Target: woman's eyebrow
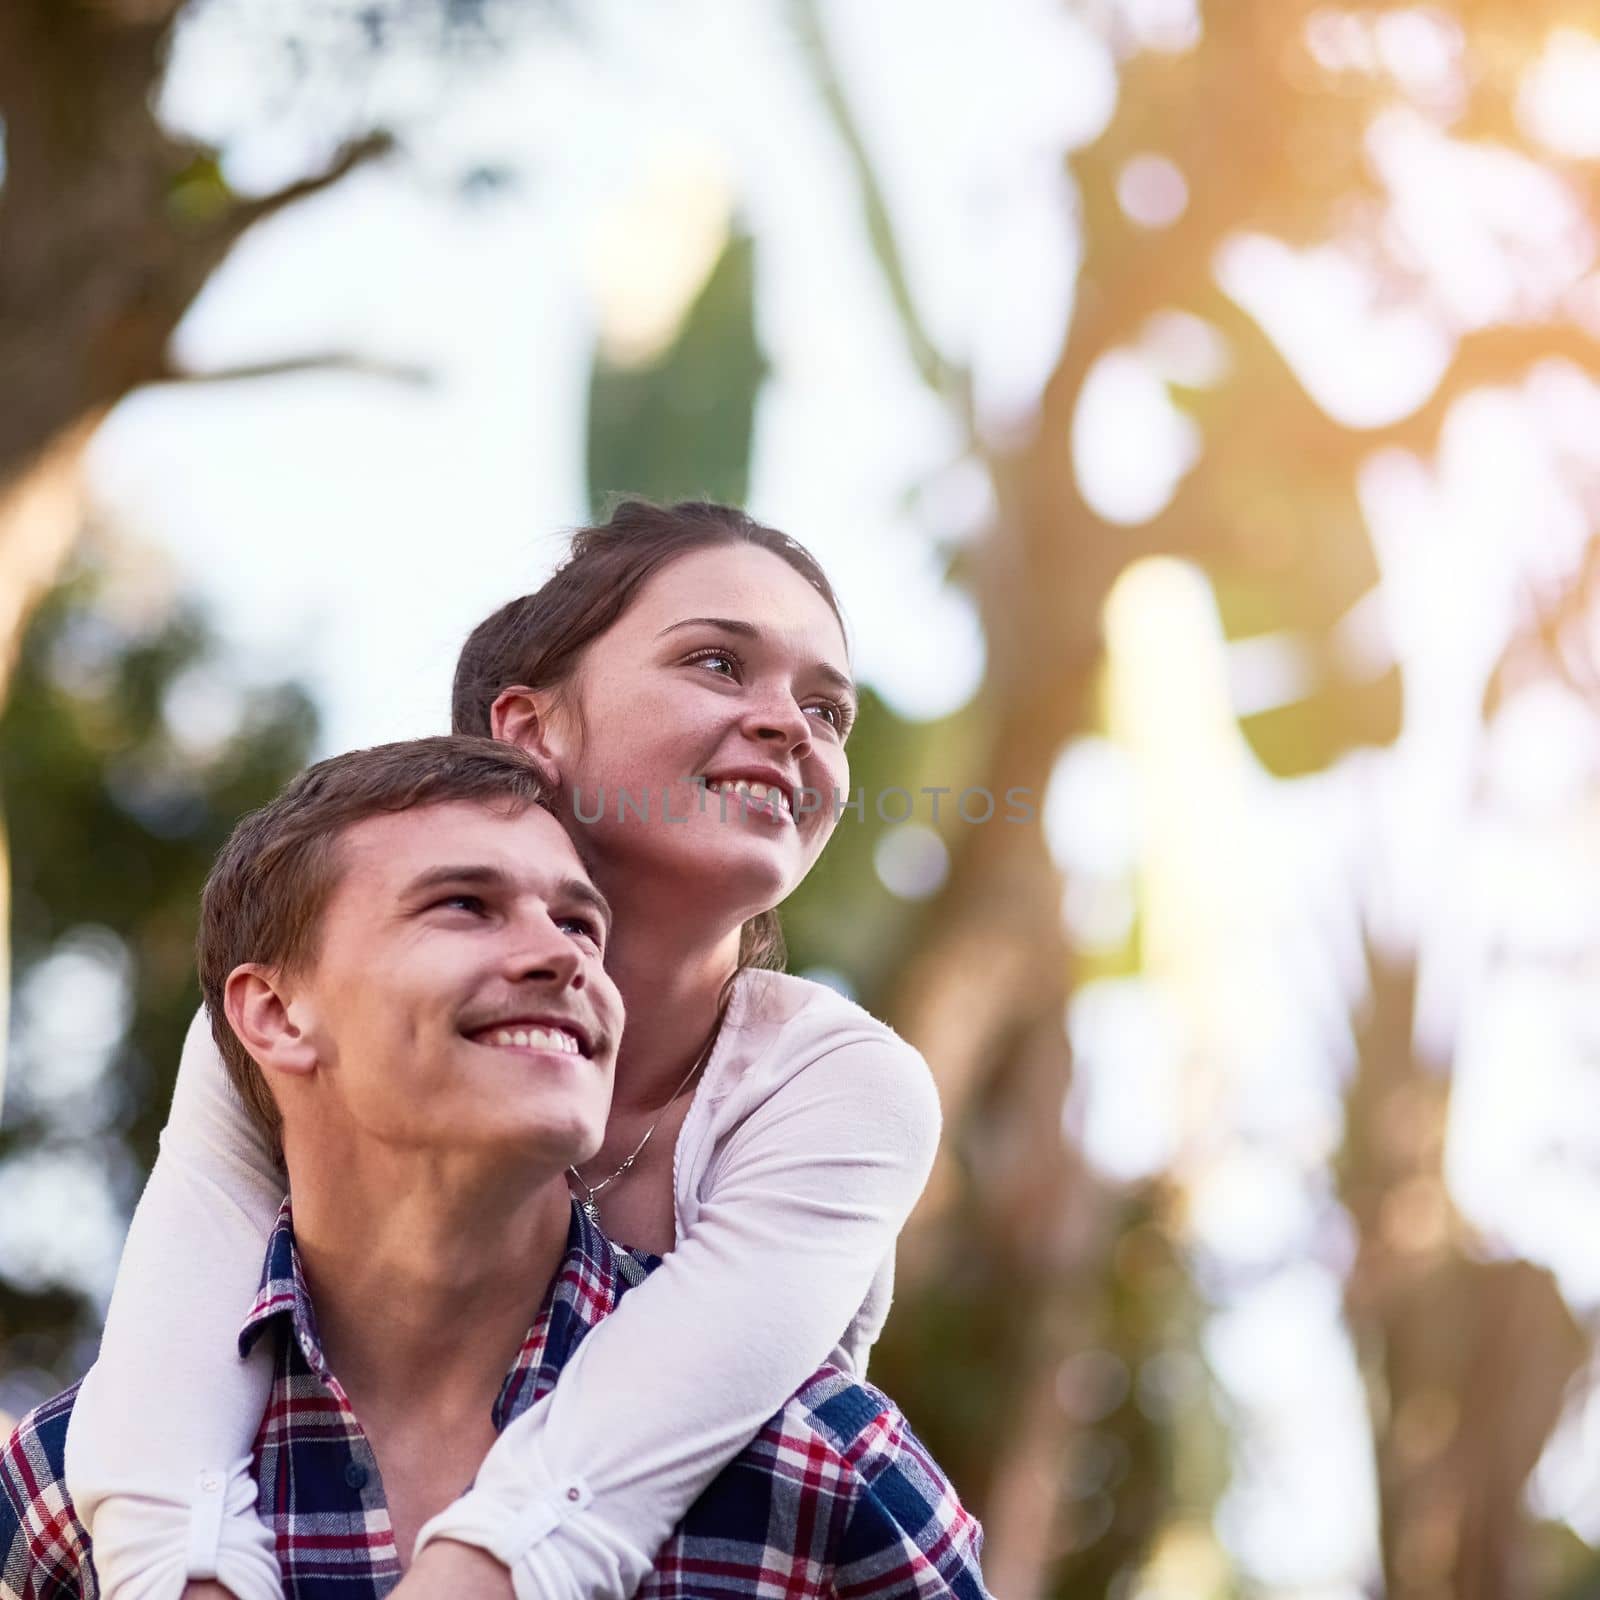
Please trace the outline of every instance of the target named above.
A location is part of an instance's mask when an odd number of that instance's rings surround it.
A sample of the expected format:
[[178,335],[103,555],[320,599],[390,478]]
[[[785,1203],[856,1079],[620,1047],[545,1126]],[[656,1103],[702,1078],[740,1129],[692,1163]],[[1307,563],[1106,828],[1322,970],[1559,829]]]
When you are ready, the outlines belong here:
[[854,704],[858,697],[857,687],[850,677],[825,663],[817,663],[813,668],[814,672],[825,681],[837,689]]
[[696,617],[677,622],[660,631],[657,637],[685,628],[696,626],[713,626],[740,636],[754,639],[760,637],[760,631],[755,625],[742,620],[713,617]]

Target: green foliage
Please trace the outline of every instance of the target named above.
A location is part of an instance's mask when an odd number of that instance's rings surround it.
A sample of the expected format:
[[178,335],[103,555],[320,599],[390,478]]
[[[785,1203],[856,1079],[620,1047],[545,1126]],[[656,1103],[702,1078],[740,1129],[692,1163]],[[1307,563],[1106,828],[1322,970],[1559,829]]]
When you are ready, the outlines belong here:
[[[1272,639],[1293,669],[1280,704],[1240,716],[1240,730],[1260,763],[1276,777],[1297,777],[1325,769],[1354,748],[1389,745],[1401,732],[1402,700],[1399,671],[1368,653],[1386,629],[1382,611],[1357,612],[1373,598],[1381,577],[1357,490],[1358,446],[1353,435],[1302,398],[1289,405],[1276,399],[1290,378],[1272,345],[1233,320],[1232,372],[1214,391],[1175,390],[1181,407],[1206,431],[1206,457],[1188,485],[1183,535],[1211,580],[1222,628],[1230,640]],[[1201,299],[1202,308],[1221,320],[1221,297],[1210,290]]]
[[742,505],[747,496],[754,406],[767,367],[757,342],[754,317],[754,246],[747,236],[731,238],[671,345],[657,358],[641,366],[619,365],[597,353],[591,380],[587,470],[595,512],[619,489],[663,502],[704,498]]
[[[111,591],[104,573],[89,566],[58,588],[31,622],[0,724],[0,785],[13,882],[12,995],[20,1001],[40,964],[83,938],[114,952],[126,977],[128,1026],[88,1099],[61,1106],[41,1090],[49,1066],[15,1014],[0,1169],[35,1150],[85,1154],[109,1177],[125,1210],[152,1161],[168,1104],[183,1036],[198,1000],[192,948],[199,893],[213,858],[241,813],[264,803],[307,759],[317,724],[308,696],[294,684],[236,690],[221,676],[216,639],[192,604],[139,605],[139,615]],[[80,1359],[73,1345],[95,1326],[94,1308],[63,1286],[10,1285],[0,1278],[0,1341],[11,1365],[33,1364],[66,1379]],[[184,733],[184,699],[193,725],[195,705],[209,703],[206,738]]]
[[234,202],[235,198],[224,177],[218,160],[212,153],[197,153],[184,169],[173,179],[168,192],[168,209],[177,222],[203,224],[224,214]]

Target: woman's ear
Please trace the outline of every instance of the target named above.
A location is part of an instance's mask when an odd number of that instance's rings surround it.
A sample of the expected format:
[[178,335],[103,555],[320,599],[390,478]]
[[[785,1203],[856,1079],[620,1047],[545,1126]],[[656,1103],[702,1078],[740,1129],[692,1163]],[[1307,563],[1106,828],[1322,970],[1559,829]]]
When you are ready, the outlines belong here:
[[549,721],[550,705],[548,693],[517,684],[501,690],[490,710],[491,735],[496,739],[515,745],[545,768],[548,780],[558,786],[560,781],[559,764],[551,742]]
[[229,974],[224,991],[224,1008],[227,1021],[242,1044],[264,1071],[284,1073],[293,1076],[308,1076],[318,1064],[315,1045],[285,991],[279,974],[272,969],[254,963],[239,966]]

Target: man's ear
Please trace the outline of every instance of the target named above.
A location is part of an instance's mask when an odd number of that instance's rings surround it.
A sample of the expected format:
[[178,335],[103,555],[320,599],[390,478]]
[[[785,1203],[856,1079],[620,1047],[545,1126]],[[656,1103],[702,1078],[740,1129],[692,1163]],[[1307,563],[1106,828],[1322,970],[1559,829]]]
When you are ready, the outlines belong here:
[[546,769],[547,780],[558,786],[560,781],[559,763],[550,738],[550,701],[548,692],[534,689],[524,685],[514,685],[501,690],[490,710],[491,737],[517,746]]
[[224,1009],[230,1027],[263,1070],[296,1076],[308,1076],[317,1065],[317,1051],[278,971],[255,963],[240,965],[230,973],[224,988]]

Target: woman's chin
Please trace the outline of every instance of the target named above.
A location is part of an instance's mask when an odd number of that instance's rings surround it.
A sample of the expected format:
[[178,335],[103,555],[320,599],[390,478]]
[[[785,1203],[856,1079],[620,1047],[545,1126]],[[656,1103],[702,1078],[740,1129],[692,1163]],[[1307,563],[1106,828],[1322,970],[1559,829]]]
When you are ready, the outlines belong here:
[[775,905],[788,895],[804,875],[805,866],[792,827],[788,837],[763,837],[748,830],[748,824],[726,824],[699,832],[673,846],[674,865],[694,879],[699,894],[715,891],[717,899],[752,908],[748,915]]
[[792,823],[778,824],[751,818],[721,820],[710,814],[681,824],[643,828],[612,827],[590,833],[588,863],[609,895],[623,903],[629,897],[626,885],[671,884],[673,894],[684,896],[686,913],[691,903],[740,921],[780,903],[803,879],[811,864],[810,854]]

